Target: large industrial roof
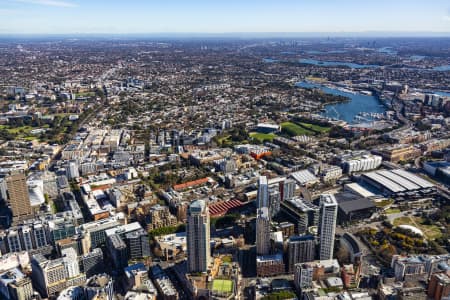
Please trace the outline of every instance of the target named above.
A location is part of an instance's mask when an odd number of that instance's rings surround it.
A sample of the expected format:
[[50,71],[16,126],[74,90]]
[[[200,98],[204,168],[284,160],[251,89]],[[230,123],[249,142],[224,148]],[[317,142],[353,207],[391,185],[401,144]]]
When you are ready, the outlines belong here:
[[389,190],[394,193],[406,191],[407,190],[398,184],[382,176],[375,172],[370,172],[363,175],[366,177],[381,185]]
[[402,186],[408,190],[416,190],[421,188],[420,186],[403,177],[396,174],[392,172],[388,171],[378,171],[377,173],[397,183]]
[[398,170],[393,170],[392,172],[411,181],[420,186],[423,188],[429,188],[434,187],[434,185],[426,180],[416,175],[401,169],[396,169]]
[[387,170],[375,171],[363,174],[364,177],[368,178],[374,182],[380,185],[394,193],[402,192],[406,192],[429,188],[433,187],[433,184],[418,176],[412,173],[406,171],[402,169],[398,169],[394,170]]

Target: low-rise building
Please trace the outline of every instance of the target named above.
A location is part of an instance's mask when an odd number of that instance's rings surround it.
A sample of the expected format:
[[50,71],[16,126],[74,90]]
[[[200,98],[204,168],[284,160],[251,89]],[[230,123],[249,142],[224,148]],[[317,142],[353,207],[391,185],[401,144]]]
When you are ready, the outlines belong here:
[[257,256],[256,264],[257,276],[262,277],[279,275],[285,273],[285,267],[282,254],[278,253],[279,254]]
[[420,149],[417,148],[412,145],[397,145],[379,149],[377,149],[372,151],[373,154],[379,155],[385,160],[391,162],[396,163],[400,161],[407,161],[412,160],[418,157],[422,154]]
[[151,272],[152,278],[158,291],[158,293],[160,297],[160,299],[167,300],[177,300],[179,297],[177,290],[173,284],[169,277],[162,268],[158,265],[155,266],[151,268]]
[[176,226],[177,222],[177,218],[169,212],[169,207],[166,206],[156,205],[152,207],[151,207],[149,213],[148,211],[148,215],[149,221],[148,219],[147,229],[150,230],[159,229],[157,228],[172,226]]

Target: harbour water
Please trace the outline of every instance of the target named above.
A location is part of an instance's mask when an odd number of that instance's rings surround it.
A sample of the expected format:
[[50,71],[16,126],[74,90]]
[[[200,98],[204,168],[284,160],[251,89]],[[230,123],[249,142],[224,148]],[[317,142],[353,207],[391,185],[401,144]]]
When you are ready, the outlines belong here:
[[399,53],[395,50],[391,48],[393,47],[382,47],[384,48],[380,48],[377,50],[378,52],[390,55],[396,55]]
[[304,64],[308,64],[320,66],[345,66],[349,67],[353,69],[372,68],[376,68],[381,66],[378,65],[365,65],[354,63],[345,62],[333,61],[322,61],[311,59],[300,59],[299,62]]
[[311,54],[319,54],[317,55],[324,54],[339,54],[346,53],[346,50],[335,50],[325,51],[309,50],[310,51],[305,51],[306,53]]
[[[330,94],[344,96],[350,98],[350,101],[343,103],[331,104],[324,107],[325,111],[320,114],[326,117],[345,121],[348,123],[353,124],[363,122],[371,121],[370,114],[381,114],[387,111],[377,97],[344,91],[339,89],[331,88],[318,84],[306,82],[300,82],[296,84],[298,87],[309,88],[316,88],[320,89],[324,92]],[[359,117],[359,121],[355,119]]]
[[450,92],[437,91],[433,91],[432,93],[442,96],[446,97],[450,97]]
[[278,61],[278,60],[271,58],[264,58],[263,61],[265,63],[273,63]]
[[450,71],[450,65],[441,65],[443,66],[438,66],[433,68],[433,70],[438,71]]
[[426,56],[418,55],[414,55],[410,56],[410,59],[414,61],[420,61],[426,58]]

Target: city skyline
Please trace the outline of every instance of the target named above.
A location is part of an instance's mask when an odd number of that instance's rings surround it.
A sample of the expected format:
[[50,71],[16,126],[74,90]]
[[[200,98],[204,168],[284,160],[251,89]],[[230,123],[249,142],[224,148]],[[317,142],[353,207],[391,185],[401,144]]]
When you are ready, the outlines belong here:
[[439,0],[432,3],[418,0],[410,1],[401,0],[394,3],[384,0],[373,3],[362,3],[354,0],[334,1],[324,0],[311,2],[307,1],[248,1],[244,3],[237,1],[220,2],[194,1],[185,2],[176,0],[169,3],[153,3],[134,1],[124,3],[115,1],[51,0],[1,0],[0,17],[9,20],[0,26],[0,34],[165,34],[181,33],[192,34],[269,33],[304,34],[309,33],[337,35],[347,34],[352,35],[447,35],[450,31],[450,5],[444,1]]

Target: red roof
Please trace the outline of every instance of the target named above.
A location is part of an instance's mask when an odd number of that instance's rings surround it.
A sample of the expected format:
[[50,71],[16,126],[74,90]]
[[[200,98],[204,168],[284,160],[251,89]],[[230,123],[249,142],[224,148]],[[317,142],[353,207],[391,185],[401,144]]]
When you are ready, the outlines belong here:
[[242,201],[237,200],[233,199],[235,200],[230,200],[222,202],[212,203],[214,204],[209,205],[209,211],[211,216],[220,216],[225,214],[231,209],[239,207],[243,205]]
[[208,182],[209,178],[207,177],[205,178],[204,178],[192,181],[187,182],[180,184],[174,185],[173,188],[175,190],[182,190],[187,188],[204,184]]
[[95,185],[95,184],[91,186],[91,190],[93,191],[98,190],[103,190],[103,191],[108,189],[111,188],[112,185],[111,184],[99,185]]

